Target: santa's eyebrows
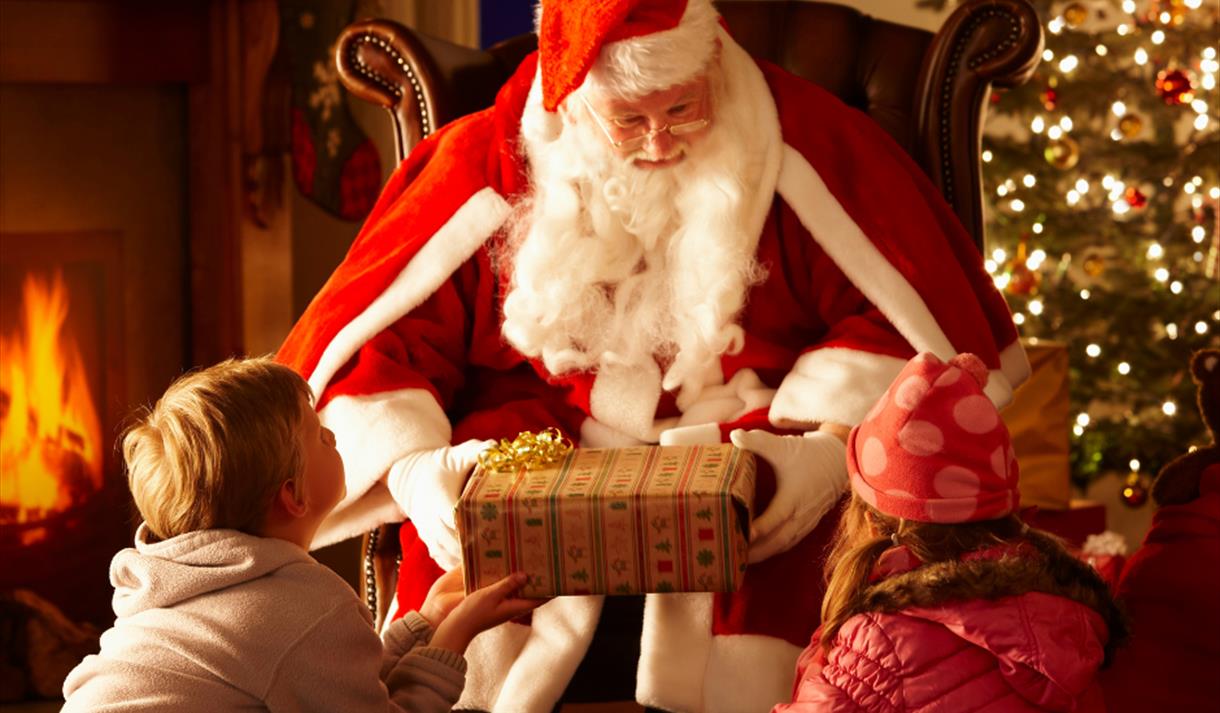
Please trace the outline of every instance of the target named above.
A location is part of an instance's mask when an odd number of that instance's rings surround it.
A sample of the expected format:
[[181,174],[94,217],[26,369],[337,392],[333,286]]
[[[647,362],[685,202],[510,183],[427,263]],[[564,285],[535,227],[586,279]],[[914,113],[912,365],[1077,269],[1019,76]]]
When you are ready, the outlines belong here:
[[[643,116],[647,113],[631,107],[616,108],[612,107],[609,113],[613,119],[618,120]],[[667,111],[681,105],[689,104],[697,100],[700,94],[695,90],[690,90],[671,102],[665,110]]]

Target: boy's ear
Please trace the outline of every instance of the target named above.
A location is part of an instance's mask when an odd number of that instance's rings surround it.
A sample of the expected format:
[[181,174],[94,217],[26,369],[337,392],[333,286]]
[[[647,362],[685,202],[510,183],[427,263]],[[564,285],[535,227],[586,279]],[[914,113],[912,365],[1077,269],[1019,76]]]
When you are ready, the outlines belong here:
[[300,517],[306,514],[306,505],[303,497],[297,491],[297,480],[289,479],[283,483],[277,491],[276,498],[279,504],[285,512],[293,517]]

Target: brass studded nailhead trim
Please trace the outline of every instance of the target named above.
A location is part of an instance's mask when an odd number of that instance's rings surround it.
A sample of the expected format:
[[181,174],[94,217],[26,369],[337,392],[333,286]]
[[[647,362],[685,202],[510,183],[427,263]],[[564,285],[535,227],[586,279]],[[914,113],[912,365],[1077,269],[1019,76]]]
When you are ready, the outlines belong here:
[[940,110],[941,110],[939,127],[944,194],[947,202],[953,205],[955,191],[950,170],[951,166],[950,117],[950,90],[953,85],[961,57],[965,50],[965,44],[979,27],[997,17],[1007,21],[1009,25],[1009,35],[994,47],[981,53],[970,61],[968,67],[973,70],[983,63],[1000,55],[1015,46],[1020,36],[1021,25],[1017,18],[1005,9],[991,7],[983,10],[972,17],[964,32],[959,35],[951,53],[946,81],[941,84]]
[[400,100],[402,99],[402,91],[398,84],[374,70],[359,57],[359,45],[368,44],[373,45],[389,56],[397,65],[410,82],[415,100],[420,114],[422,131],[425,136],[431,133],[434,129],[426,101],[418,78],[405,58],[396,51],[386,40],[370,33],[358,35],[353,41],[348,52],[349,63],[363,76],[384,89]]
[[380,528],[374,528],[369,534],[364,560],[365,592],[366,603],[375,620],[378,611],[377,602],[376,582],[374,561],[380,534]]

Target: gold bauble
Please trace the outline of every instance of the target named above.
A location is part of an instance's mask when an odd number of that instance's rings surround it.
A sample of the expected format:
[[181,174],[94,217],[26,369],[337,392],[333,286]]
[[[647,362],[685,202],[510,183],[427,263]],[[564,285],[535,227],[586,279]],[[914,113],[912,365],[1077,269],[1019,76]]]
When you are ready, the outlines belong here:
[[1089,13],[1087,8],[1082,4],[1078,2],[1073,2],[1064,9],[1063,13],[1063,17],[1068,27],[1075,29],[1080,27],[1088,18]]
[[1143,119],[1134,114],[1128,113],[1121,117],[1118,124],[1119,130],[1123,137],[1129,139],[1133,138],[1141,132],[1143,127]]
[[1105,270],[1105,261],[1102,257],[1095,255],[1090,255],[1084,258],[1082,265],[1085,273],[1092,277],[1099,277]]
[[1186,18],[1189,8],[1186,7],[1184,0],[1170,0],[1168,11],[1171,17],[1170,24],[1176,27],[1182,25]]
[[1076,165],[1080,157],[1080,150],[1079,145],[1071,136],[1063,135],[1058,139],[1052,140],[1044,150],[1044,156],[1048,163],[1057,168],[1063,170],[1070,169]]

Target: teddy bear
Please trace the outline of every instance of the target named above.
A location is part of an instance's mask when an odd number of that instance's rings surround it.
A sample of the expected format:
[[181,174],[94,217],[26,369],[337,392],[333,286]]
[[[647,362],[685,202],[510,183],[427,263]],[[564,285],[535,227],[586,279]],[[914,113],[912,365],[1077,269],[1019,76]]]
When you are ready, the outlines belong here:
[[1213,469],[1220,469],[1220,448],[1217,444],[1217,435],[1220,431],[1220,349],[1205,349],[1195,352],[1191,360],[1191,375],[1198,387],[1198,407],[1212,436],[1212,443],[1179,456],[1165,465],[1156,476],[1152,490],[1152,496],[1158,506],[1179,505],[1190,502],[1198,497],[1200,480],[1204,472]]

